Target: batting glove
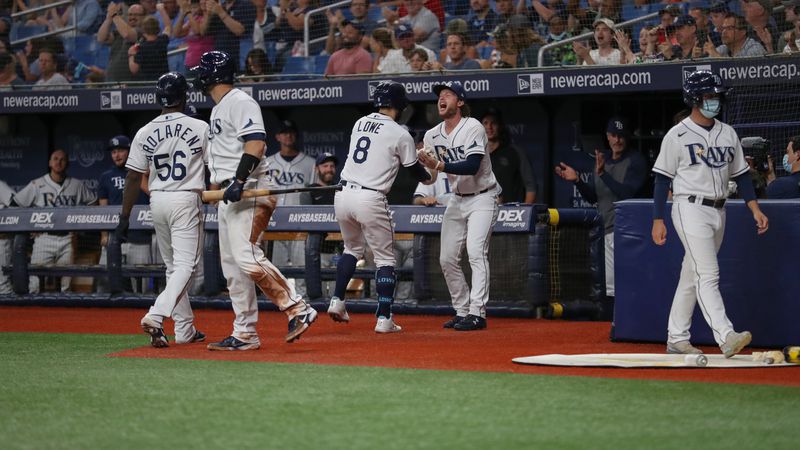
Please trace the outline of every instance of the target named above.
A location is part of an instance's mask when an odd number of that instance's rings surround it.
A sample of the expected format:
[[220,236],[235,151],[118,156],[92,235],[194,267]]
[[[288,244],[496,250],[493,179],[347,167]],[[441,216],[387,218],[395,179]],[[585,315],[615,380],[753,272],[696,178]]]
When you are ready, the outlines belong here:
[[234,178],[226,189],[223,196],[223,200],[226,205],[228,201],[233,202],[240,201],[242,196],[243,188],[244,183],[239,181],[238,179]]
[[120,215],[119,218],[119,223],[115,230],[115,235],[119,243],[120,242],[127,242],[128,238],[129,221],[129,217],[127,217]]

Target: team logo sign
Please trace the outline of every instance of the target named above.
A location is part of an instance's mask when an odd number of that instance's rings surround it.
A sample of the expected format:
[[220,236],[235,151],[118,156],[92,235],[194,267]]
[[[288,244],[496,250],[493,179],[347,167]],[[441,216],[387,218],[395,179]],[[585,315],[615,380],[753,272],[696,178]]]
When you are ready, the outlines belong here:
[[540,73],[536,74],[517,74],[517,93],[521,95],[544,94],[544,78],[543,74]]
[[117,110],[122,109],[122,95],[121,91],[101,91],[100,95],[101,109],[104,110]]

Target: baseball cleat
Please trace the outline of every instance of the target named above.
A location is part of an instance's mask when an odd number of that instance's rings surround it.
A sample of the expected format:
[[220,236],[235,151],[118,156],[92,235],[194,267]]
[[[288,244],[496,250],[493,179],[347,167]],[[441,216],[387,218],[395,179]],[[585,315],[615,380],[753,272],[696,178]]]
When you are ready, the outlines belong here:
[[145,316],[141,321],[141,326],[144,332],[150,336],[152,346],[156,348],[164,348],[168,347],[168,340],[161,325],[154,320]]
[[720,347],[725,357],[730,358],[738,353],[751,342],[752,336],[750,332],[746,331],[739,333],[732,331],[726,337],[725,342]]
[[449,320],[443,324],[443,328],[450,329],[454,328],[457,324],[461,322],[466,317],[455,315]]
[[350,319],[346,309],[345,301],[335,296],[331,298],[330,304],[327,311],[328,315],[336,322],[349,322]]
[[238,339],[233,336],[230,336],[219,342],[209,343],[206,349],[214,351],[255,350],[260,348],[260,343],[257,337],[254,342],[245,342]]
[[375,333],[392,333],[399,332],[403,329],[393,321],[393,318],[387,318],[382,316],[378,318],[375,328]]
[[296,316],[289,321],[288,328],[288,333],[285,339],[287,343],[290,343],[300,338],[300,337],[310,326],[316,319],[318,314],[316,310],[307,305],[306,306],[307,308],[305,312]]
[[472,331],[476,330],[485,329],[487,325],[486,319],[479,316],[473,315],[468,315],[458,323],[454,325],[454,329],[458,331]]
[[196,329],[195,328],[195,332],[189,343],[202,342],[204,342],[206,337],[205,334],[200,331]]
[[681,341],[676,343],[668,343],[666,348],[666,352],[670,354],[704,354],[701,350],[691,345],[689,341]]

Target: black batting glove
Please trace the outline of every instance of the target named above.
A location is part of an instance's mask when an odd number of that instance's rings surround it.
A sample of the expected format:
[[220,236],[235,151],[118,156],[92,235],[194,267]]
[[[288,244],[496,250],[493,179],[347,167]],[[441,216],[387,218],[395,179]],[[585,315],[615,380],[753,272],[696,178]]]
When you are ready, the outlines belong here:
[[232,202],[236,202],[240,201],[242,196],[243,188],[244,183],[235,178],[233,178],[231,182],[224,192],[223,200],[226,205],[228,201]]
[[127,242],[128,238],[129,221],[129,217],[124,216],[120,215],[119,218],[119,223],[115,229],[115,233],[116,239],[120,242]]

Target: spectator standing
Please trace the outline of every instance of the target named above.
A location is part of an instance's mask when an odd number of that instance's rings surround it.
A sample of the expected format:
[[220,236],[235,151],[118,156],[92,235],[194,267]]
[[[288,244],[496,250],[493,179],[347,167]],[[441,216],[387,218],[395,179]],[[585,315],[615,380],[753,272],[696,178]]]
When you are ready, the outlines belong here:
[[516,14],[508,21],[508,32],[511,43],[517,56],[515,67],[538,67],[538,51],[545,42],[545,40],[533,30],[527,16],[520,14]]
[[495,108],[491,108],[483,114],[481,120],[488,140],[486,148],[490,155],[492,166],[492,170],[501,188],[498,198],[499,203],[517,202],[531,204],[536,202],[537,183],[527,156],[511,142],[511,136],[503,120],[501,112]]
[[[111,205],[122,205],[123,195],[127,173],[125,166],[127,162],[130,150],[130,141],[127,136],[119,135],[110,139],[107,149],[110,153],[113,165],[111,169],[101,174],[98,181],[98,190],[97,194],[98,204],[102,206]],[[133,265],[140,264],[150,264],[154,262],[152,257],[151,236],[149,232],[141,230],[129,231],[127,242],[121,245],[123,260],[123,264]],[[108,232],[101,232],[101,252],[99,264],[105,265],[107,260]],[[140,205],[149,205],[149,200],[146,194],[141,191],[133,204]],[[97,292],[107,292],[107,285],[102,278],[97,278],[98,287]],[[143,292],[143,289],[133,280],[133,292]]]
[[[575,65],[577,62],[577,57],[571,44],[566,44],[553,48],[545,55],[545,65],[550,66],[560,66]],[[548,23],[548,32],[546,42],[548,44],[562,41],[573,36],[567,29],[567,23],[561,16],[556,14],[551,16]]]
[[49,49],[42,49],[39,53],[38,63],[41,71],[41,75],[32,90],[68,90],[72,88],[69,84],[69,81],[61,74],[57,72],[57,62],[55,52]]
[[[275,24],[277,58],[276,59],[276,68],[281,71],[288,56],[306,56],[300,54],[295,51],[296,47],[302,46],[305,15],[316,4],[316,0],[297,0],[296,7],[292,8],[289,0],[279,0],[280,12]],[[313,28],[315,22],[313,18],[309,19],[309,27]]]
[[767,54],[772,54],[777,47],[779,35],[775,20],[772,16],[773,0],[743,0],[743,11],[745,20],[750,27],[754,35],[753,37],[760,41]]
[[[200,0],[195,2],[190,0],[180,0],[178,18],[176,21],[180,24],[171,31],[174,38],[185,38],[185,42],[187,49],[185,53],[184,67],[193,67],[199,64],[199,60],[202,54],[214,48],[214,37],[210,35],[204,35],[204,30],[207,29],[210,16],[207,12],[207,5],[206,0]],[[185,16],[185,20],[180,19]]]
[[349,6],[350,19],[346,18],[344,14],[338,9],[335,13],[330,8],[325,11],[330,26],[325,49],[328,55],[341,48],[341,36],[335,33],[339,31],[345,20],[351,23],[360,25],[362,30],[362,39],[361,46],[368,50],[370,44],[369,39],[376,28],[378,28],[378,23],[368,16],[369,4],[369,0],[353,0]]
[[122,10],[125,4],[112,2],[108,4],[106,17],[97,34],[98,42],[110,46],[109,59],[106,71],[106,80],[112,82],[130,81],[133,79],[128,62],[128,49],[138,40],[140,35],[139,26],[145,14],[144,8],[140,4],[135,4],[129,7],[127,13],[127,20],[122,17]]
[[138,43],[131,46],[128,51],[128,59],[130,72],[137,80],[156,80],[163,74],[169,72],[169,66],[167,56],[167,49],[171,32],[171,26],[162,3],[158,3],[158,9],[164,18],[166,25],[164,29],[160,30],[158,21],[152,16],[145,17],[142,22],[142,29],[143,39]]
[[[64,149],[56,149],[50,155],[48,164],[49,172],[41,177],[35,179],[14,195],[14,200],[20,207],[58,208],[92,204],[96,202],[96,196],[83,181],[68,176],[67,172],[69,157]],[[66,232],[60,232],[50,231],[35,236],[31,256],[31,264],[44,264],[67,265],[73,263],[72,233]],[[40,293],[40,286],[38,277],[30,277],[29,286],[29,293]],[[71,281],[70,277],[61,277],[61,292],[68,291]]]
[[267,45],[267,41],[271,41],[275,29],[277,18],[272,7],[268,7],[267,0],[251,0],[255,8],[256,15],[253,30],[253,48],[261,49],[266,52],[268,50]]
[[439,20],[434,13],[424,6],[425,0],[406,0],[406,4],[408,9],[408,14],[400,19],[400,23],[404,23],[410,26],[413,30],[415,42],[431,50],[436,51],[440,48],[441,32]]
[[364,32],[361,24],[345,20],[342,24],[341,41],[342,48],[333,53],[329,59],[325,71],[324,75],[345,75],[371,73],[372,69],[372,56],[361,45]]
[[578,56],[579,61],[584,65],[616,65],[624,63],[622,52],[618,49],[613,48],[612,43],[615,30],[614,22],[609,19],[603,18],[595,20],[594,27],[594,38],[597,45],[596,49],[590,49],[586,46],[578,42],[573,42],[573,48]]
[[470,6],[471,10],[465,19],[468,25],[469,40],[479,47],[487,46],[492,39],[491,35],[498,22],[498,14],[490,7],[489,0],[470,0]]
[[715,48],[708,40],[703,48],[710,57],[739,57],[762,56],[766,54],[766,51],[759,41],[747,36],[747,24],[743,17],[730,13],[725,18],[721,29],[723,45]]
[[256,18],[255,6],[248,0],[225,0],[224,5],[214,0],[206,0],[207,12],[211,15],[206,33],[214,36],[214,49],[231,55],[238,69],[240,54],[240,42],[241,38],[251,39]]
[[97,32],[103,20],[102,15],[102,11],[97,0],[76,0],[74,5],[68,5],[60,15],[55,8],[48,10],[53,14],[52,19],[51,28],[61,28],[73,25],[73,17],[77,17],[77,22],[74,24],[76,28],[75,32],[79,35],[91,35]]
[[773,199],[795,199],[800,198],[800,135],[791,137],[787,145],[786,152],[783,157],[782,164],[783,168],[787,175],[776,179],[767,186],[767,197]]
[[628,126],[620,118],[611,118],[608,123],[606,134],[611,149],[610,156],[595,149],[595,168],[589,181],[585,183],[573,168],[562,162],[555,169],[556,174],[565,180],[574,183],[583,198],[590,202],[595,203],[604,225],[604,233],[606,296],[603,302],[603,318],[610,320],[613,316],[613,299],[615,295],[614,270],[614,229],[615,217],[614,202],[635,197],[644,185],[648,175],[645,158],[638,152],[628,149],[627,132]]

